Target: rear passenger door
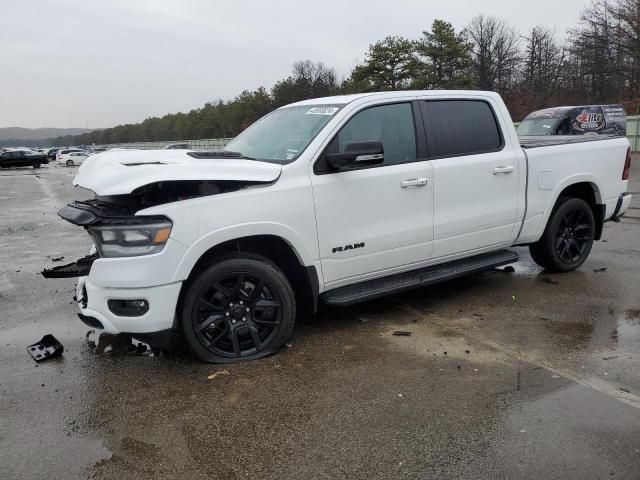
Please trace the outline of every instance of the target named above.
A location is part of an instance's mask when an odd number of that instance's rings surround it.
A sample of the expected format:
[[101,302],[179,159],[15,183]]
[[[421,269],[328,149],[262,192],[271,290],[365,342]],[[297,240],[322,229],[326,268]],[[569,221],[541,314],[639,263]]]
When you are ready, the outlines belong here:
[[[431,259],[433,232],[433,198],[431,164],[426,157],[426,145],[421,117],[416,103],[404,102],[367,107],[356,112],[346,121],[315,165],[312,177],[321,264],[326,289],[418,267]],[[331,170],[324,159],[324,154],[344,152],[349,143],[359,141],[381,141],[384,149],[383,164],[344,171]]]
[[486,100],[452,99],[420,101],[420,106],[425,125],[430,159],[433,166],[434,186],[434,239],[433,254],[434,258],[491,250],[510,245],[517,235],[518,179],[519,158],[511,148],[505,148],[504,136],[492,105]]

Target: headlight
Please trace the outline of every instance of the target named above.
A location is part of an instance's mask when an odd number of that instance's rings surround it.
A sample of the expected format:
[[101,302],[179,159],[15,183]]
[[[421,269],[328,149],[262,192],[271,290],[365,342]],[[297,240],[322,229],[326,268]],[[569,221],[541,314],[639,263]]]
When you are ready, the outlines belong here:
[[101,257],[127,257],[149,255],[162,251],[170,236],[172,225],[170,220],[147,224],[117,225],[105,225],[88,227],[89,232],[93,238],[97,249]]

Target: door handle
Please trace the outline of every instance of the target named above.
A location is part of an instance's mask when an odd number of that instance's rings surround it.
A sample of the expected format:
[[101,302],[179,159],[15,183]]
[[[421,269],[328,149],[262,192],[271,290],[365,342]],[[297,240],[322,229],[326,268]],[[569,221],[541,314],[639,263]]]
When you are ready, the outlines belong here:
[[405,180],[401,182],[401,188],[422,187],[427,185],[428,179],[425,177],[421,177],[423,178],[409,179]]
[[493,173],[494,175],[503,174],[508,174],[513,173],[515,169],[514,166],[501,166],[493,169]]

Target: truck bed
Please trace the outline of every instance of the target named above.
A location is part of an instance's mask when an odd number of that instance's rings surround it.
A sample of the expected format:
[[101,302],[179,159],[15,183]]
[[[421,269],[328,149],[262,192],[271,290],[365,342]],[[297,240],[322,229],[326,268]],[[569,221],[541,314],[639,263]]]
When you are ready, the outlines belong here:
[[566,136],[552,135],[546,136],[520,136],[519,138],[521,147],[525,149],[529,149],[548,146],[553,146],[571,144],[584,143],[622,138],[621,136],[605,135],[568,135]]

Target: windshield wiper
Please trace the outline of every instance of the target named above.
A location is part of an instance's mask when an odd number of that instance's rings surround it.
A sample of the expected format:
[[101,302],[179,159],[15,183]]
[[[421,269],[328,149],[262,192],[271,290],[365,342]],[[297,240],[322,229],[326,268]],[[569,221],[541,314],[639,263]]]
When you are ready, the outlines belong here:
[[255,160],[255,158],[244,155],[240,152],[231,151],[225,150],[213,150],[209,151],[192,151],[187,153],[191,157],[203,159],[218,158],[233,158],[240,159]]

